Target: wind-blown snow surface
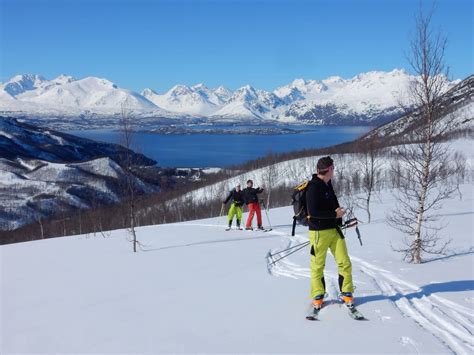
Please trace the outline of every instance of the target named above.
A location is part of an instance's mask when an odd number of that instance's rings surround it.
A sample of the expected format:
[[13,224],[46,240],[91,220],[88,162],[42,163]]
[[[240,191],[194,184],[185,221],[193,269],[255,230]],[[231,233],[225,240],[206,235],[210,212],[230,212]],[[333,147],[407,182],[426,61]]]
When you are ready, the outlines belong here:
[[[352,259],[357,305],[369,321],[359,322],[352,320],[342,306],[333,302],[320,312],[320,322],[308,322],[304,317],[309,308],[309,248],[290,256],[268,272],[266,255],[268,251],[275,252],[308,239],[306,229],[298,227],[296,237],[290,237],[291,209],[287,208],[271,209],[269,214],[274,230],[269,232],[224,231],[225,217],[177,224],[138,228],[138,237],[146,250],[133,254],[125,230],[114,231],[108,236],[80,236],[0,246],[2,284],[1,303],[1,353],[61,352],[92,353],[118,352],[125,353],[191,352],[196,353],[222,352],[311,353],[472,353],[474,325],[473,238],[473,185],[462,185],[462,197],[447,201],[439,212],[449,224],[442,234],[453,239],[450,253],[421,265],[410,265],[401,261],[401,256],[391,250],[390,243],[396,244],[401,236],[384,223],[384,214],[394,201],[387,191],[373,205],[373,223],[360,226],[365,246],[360,246],[352,229],[345,236]],[[329,253],[325,275],[330,299],[336,299],[337,274],[333,260]]]

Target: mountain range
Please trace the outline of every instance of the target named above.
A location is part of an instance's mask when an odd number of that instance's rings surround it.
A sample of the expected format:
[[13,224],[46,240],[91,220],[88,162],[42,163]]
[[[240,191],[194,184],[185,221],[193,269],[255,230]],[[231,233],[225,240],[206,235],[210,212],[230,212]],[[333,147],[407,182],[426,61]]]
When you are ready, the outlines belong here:
[[[123,106],[136,118],[164,118],[182,121],[191,120],[198,120],[202,122],[229,123],[239,122],[302,123],[336,125],[349,124],[367,124],[374,125],[388,122],[401,113],[401,104],[408,104],[408,91],[410,84],[415,78],[404,70],[396,69],[390,72],[374,71],[360,74],[350,79],[333,76],[321,81],[298,79],[271,92],[259,89],[246,85],[233,91],[222,86],[210,89],[201,83],[193,86],[177,85],[161,95],[149,87],[139,93],[119,87],[107,79],[94,77],[79,79],[64,75],[49,80],[40,75],[27,74],[17,75],[0,85],[0,114],[16,117],[98,117],[107,118],[119,116]],[[445,79],[446,91],[459,82]]]

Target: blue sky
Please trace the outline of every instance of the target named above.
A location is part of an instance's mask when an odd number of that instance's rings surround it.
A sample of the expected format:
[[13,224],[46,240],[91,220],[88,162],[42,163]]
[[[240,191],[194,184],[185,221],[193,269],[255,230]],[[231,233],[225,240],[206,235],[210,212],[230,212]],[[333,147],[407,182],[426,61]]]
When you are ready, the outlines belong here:
[[[418,0],[265,0],[170,0],[166,1],[138,0],[0,0],[0,47],[1,53],[0,80],[4,81],[17,73],[36,73],[52,78],[62,73],[81,78],[87,76],[105,77],[124,87],[139,91],[148,86],[162,93],[177,83],[190,85],[201,82],[211,87],[222,85],[235,89],[247,83],[256,87],[270,90],[290,82],[295,78],[322,79],[332,75],[351,77],[361,72],[408,67],[405,57],[410,32],[413,28],[413,17],[419,6]],[[473,2],[469,0],[438,0],[433,24],[448,35],[449,44],[446,56],[453,78],[463,78],[473,73]],[[424,1],[425,7],[431,7],[431,1]]]

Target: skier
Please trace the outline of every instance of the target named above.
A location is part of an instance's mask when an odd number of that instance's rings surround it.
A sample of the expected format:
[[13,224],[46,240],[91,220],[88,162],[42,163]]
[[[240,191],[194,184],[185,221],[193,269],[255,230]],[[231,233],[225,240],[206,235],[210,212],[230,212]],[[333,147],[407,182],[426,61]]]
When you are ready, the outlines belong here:
[[317,165],[317,172],[309,183],[306,194],[306,202],[308,214],[309,235],[310,247],[311,295],[313,299],[313,308],[318,309],[322,308],[325,291],[324,268],[328,248],[330,249],[338,265],[340,297],[349,309],[354,308],[353,303],[353,293],[354,289],[352,279],[352,266],[348,253],[343,233],[340,228],[345,211],[339,204],[331,183],[334,172],[334,166],[332,158],[328,156],[318,160]]
[[257,224],[259,230],[264,230],[262,223],[262,219],[261,210],[257,194],[263,193],[264,189],[259,187],[257,188],[253,188],[253,181],[248,179],[247,183],[247,187],[243,190],[244,200],[248,208],[249,212],[248,218],[246,224],[246,230],[252,230],[252,222],[255,212],[257,216]]
[[223,202],[223,206],[230,200],[232,200],[228,215],[228,228],[225,230],[230,230],[231,228],[234,215],[236,215],[236,221],[237,229],[241,230],[240,224],[242,217],[242,207],[244,203],[244,198],[243,193],[241,189],[241,185],[237,184],[235,188],[231,190],[227,198]]

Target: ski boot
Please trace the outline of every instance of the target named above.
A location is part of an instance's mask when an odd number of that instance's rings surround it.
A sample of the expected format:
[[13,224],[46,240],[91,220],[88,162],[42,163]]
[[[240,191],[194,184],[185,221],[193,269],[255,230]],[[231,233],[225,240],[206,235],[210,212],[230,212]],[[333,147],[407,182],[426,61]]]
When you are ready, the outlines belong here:
[[350,307],[354,305],[354,300],[353,296],[351,292],[341,292],[339,296],[343,303],[348,307]]
[[228,226],[225,230],[227,231],[231,230],[232,226],[231,228],[232,225],[232,222],[230,222]]
[[318,316],[320,311],[323,306],[324,300],[324,295],[319,295],[315,297],[314,296],[312,303],[312,309],[308,315],[307,314],[306,319],[312,321],[316,321],[318,320]]
[[319,295],[315,297],[314,298],[312,302],[313,307],[318,310],[322,308],[324,301],[324,295]]
[[264,227],[260,225],[260,226],[257,227],[258,230],[265,230],[265,228]]
[[361,312],[355,307],[354,300],[352,293],[348,292],[341,292],[340,297],[343,302],[347,308],[349,312],[349,315],[355,320],[367,320]]

